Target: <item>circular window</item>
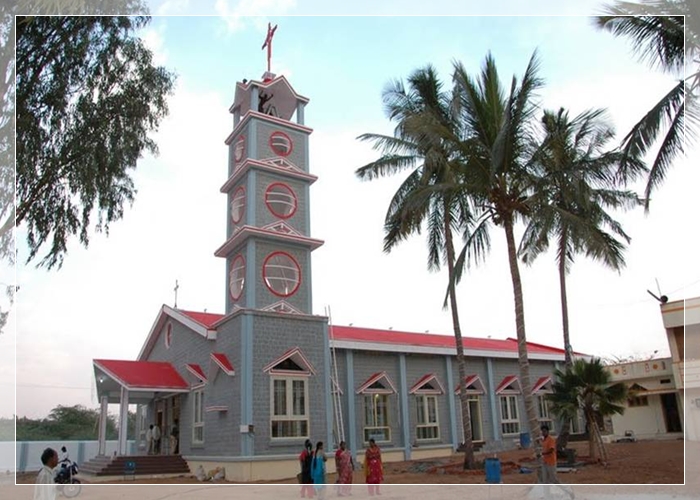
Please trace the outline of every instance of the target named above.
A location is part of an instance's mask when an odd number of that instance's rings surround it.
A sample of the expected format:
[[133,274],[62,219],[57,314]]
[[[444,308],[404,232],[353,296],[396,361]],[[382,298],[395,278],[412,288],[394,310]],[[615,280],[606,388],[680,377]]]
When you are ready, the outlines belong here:
[[238,254],[232,261],[230,275],[230,293],[233,300],[236,301],[241,297],[245,280],[245,261],[242,255]]
[[240,162],[243,158],[245,150],[245,137],[241,136],[237,141],[234,147],[234,159],[236,163]]
[[285,184],[279,183],[273,183],[267,188],[265,196],[265,201],[269,210],[277,217],[285,219],[289,218],[296,212],[297,206],[297,200],[296,196],[291,188]]
[[164,340],[166,349],[169,349],[171,345],[172,341],[172,323],[168,323],[166,327],[166,330]]
[[297,290],[300,284],[301,278],[301,274],[299,265],[293,257],[283,252],[274,252],[265,259],[263,266],[263,278],[268,289],[277,296],[286,297],[293,295]]
[[293,147],[293,143],[291,139],[288,135],[283,132],[278,131],[273,133],[272,133],[269,139],[269,145],[272,150],[276,155],[285,157],[291,154]]
[[232,220],[236,225],[241,221],[244,214],[245,208],[245,190],[243,186],[239,186],[234,193],[231,203],[231,214]]

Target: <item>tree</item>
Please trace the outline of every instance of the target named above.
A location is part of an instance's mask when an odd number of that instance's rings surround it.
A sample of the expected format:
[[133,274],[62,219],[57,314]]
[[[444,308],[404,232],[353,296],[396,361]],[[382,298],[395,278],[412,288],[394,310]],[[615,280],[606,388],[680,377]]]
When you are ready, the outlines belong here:
[[359,178],[368,180],[409,170],[409,174],[393,197],[385,218],[384,251],[388,253],[398,244],[411,235],[421,232],[421,228],[426,224],[428,233],[428,268],[436,272],[443,263],[447,265],[449,282],[448,294],[455,338],[460,386],[460,397],[465,444],[465,468],[474,468],[474,455],[469,407],[466,390],[466,364],[457,304],[455,260],[454,231],[464,231],[471,219],[467,198],[461,192],[456,164],[447,144],[435,130],[453,134],[459,126],[451,106],[452,94],[442,90],[442,85],[432,65],[412,73],[408,79],[408,89],[399,81],[392,82],[382,94],[388,118],[397,123],[393,136],[374,134],[362,134],[359,139],[374,142],[374,148],[382,151],[381,158],[358,169],[356,173]]
[[[67,406],[59,405],[51,410],[48,416],[42,419],[30,419],[26,417],[17,419],[16,427],[17,431],[17,441],[50,441],[91,440],[98,440],[100,412],[99,408],[91,409],[81,405]],[[108,414],[106,428],[106,439],[113,440],[118,438],[118,422],[114,415]],[[128,413],[127,435],[129,439],[134,439],[136,426],[136,415],[133,411]]]
[[574,361],[573,365],[563,370],[555,370],[555,380],[552,385],[553,393],[548,396],[553,412],[560,417],[569,420],[575,416],[579,409],[583,412],[587,424],[589,439],[589,454],[592,459],[599,459],[607,463],[607,455],[598,424],[598,416],[603,417],[615,414],[623,414],[625,407],[619,403],[625,402],[628,395],[627,386],[623,383],[612,384],[610,374],[605,368],[600,359],[595,358],[590,361],[580,358]]
[[29,253],[28,262],[35,258],[43,244],[50,243],[50,249],[38,264],[51,268],[62,264],[69,238],[77,235],[81,243],[88,246],[91,223],[96,218],[95,230],[108,232],[110,223],[122,218],[125,201],[132,203],[136,192],[130,173],[144,152],[157,153],[157,145],[149,136],[167,113],[167,97],[173,90],[174,75],[163,68],[152,65],[152,55],[135,33],[151,20],[147,17],[18,17],[16,22],[17,36],[17,100],[16,104],[17,150],[17,196],[16,223],[27,226]]
[[[619,272],[625,265],[624,250],[630,239],[621,226],[606,210],[611,209],[625,209],[642,204],[634,192],[618,189],[616,175],[622,155],[619,151],[604,149],[614,136],[614,130],[607,121],[603,110],[588,110],[571,119],[565,109],[561,108],[556,112],[545,111],[541,121],[543,137],[536,150],[534,161],[537,172],[531,215],[520,245],[519,254],[528,265],[549,248],[550,238],[554,240],[559,278],[563,336],[566,368],[574,365],[569,328],[569,313],[566,284],[566,278],[577,254],[583,254]],[[566,448],[571,422],[565,419],[556,443],[559,450]],[[645,168],[632,159],[634,167],[629,171],[636,174]]]
[[[695,0],[642,0],[641,4],[619,1],[607,6],[605,10],[606,15],[597,17],[596,22],[600,28],[609,31],[615,36],[625,37],[629,39],[639,59],[667,73],[681,76],[676,85],[637,122],[623,140],[622,146],[626,159],[642,158],[659,140],[661,141],[650,169],[645,190],[645,207],[648,211],[652,192],[661,184],[674,160],[684,152],[684,132],[691,137],[696,135],[700,121],[700,8]],[[622,169],[627,165],[623,162]]]
[[534,185],[534,181],[531,161],[533,144],[532,123],[536,109],[534,102],[536,92],[543,84],[538,75],[538,62],[536,52],[531,58],[521,80],[513,77],[509,91],[504,89],[500,81],[495,61],[491,55],[487,54],[479,78],[471,77],[460,62],[455,65],[454,79],[457,96],[456,106],[461,124],[461,137],[456,140],[450,139],[463,166],[462,177],[463,187],[476,205],[484,210],[472,234],[465,234],[466,243],[457,261],[457,267],[461,268],[478,238],[494,224],[505,232],[514,297],[519,369],[530,433],[538,451],[540,431],[530,377],[525,321],[523,293],[513,226],[521,219],[527,219],[531,210],[530,199]]

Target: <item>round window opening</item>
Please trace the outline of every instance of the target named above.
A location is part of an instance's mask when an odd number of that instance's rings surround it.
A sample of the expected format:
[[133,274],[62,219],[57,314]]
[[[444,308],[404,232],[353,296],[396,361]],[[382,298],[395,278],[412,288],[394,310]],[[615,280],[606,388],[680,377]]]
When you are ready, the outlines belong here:
[[241,221],[244,214],[245,206],[245,190],[241,185],[235,192],[232,199],[231,204],[231,213],[232,221],[237,224]]
[[276,252],[269,255],[265,260],[263,266],[263,277],[266,285],[273,294],[283,297],[288,297],[296,293],[301,281],[300,267],[294,258],[283,252]]
[[233,300],[236,301],[241,297],[245,281],[245,262],[242,255],[237,255],[232,262],[230,274],[230,293]]
[[236,163],[240,162],[243,158],[245,149],[245,137],[241,136],[237,141],[234,148],[234,159]]
[[165,346],[168,350],[169,349],[172,343],[172,324],[168,323],[166,327],[165,338]]
[[271,134],[269,141],[269,145],[272,150],[276,155],[285,157],[290,155],[293,149],[293,143],[291,139],[288,135],[283,132],[278,131]]
[[280,183],[273,183],[267,188],[265,196],[265,201],[269,209],[276,217],[286,219],[292,216],[297,211],[297,199],[292,189],[287,185]]

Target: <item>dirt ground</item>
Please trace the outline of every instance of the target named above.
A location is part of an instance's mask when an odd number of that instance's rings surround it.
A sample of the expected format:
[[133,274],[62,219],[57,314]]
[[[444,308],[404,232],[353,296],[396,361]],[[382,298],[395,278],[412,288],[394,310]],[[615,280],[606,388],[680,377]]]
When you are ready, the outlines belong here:
[[[601,464],[587,464],[577,467],[574,472],[559,473],[560,482],[568,484],[682,484],[684,480],[684,443],[680,440],[670,441],[642,441],[635,443],[617,443],[607,445],[609,460],[607,467]],[[449,457],[420,461],[397,462],[385,464],[385,484],[485,484],[485,476],[483,471],[464,472],[460,470],[461,454]],[[504,484],[532,484],[536,482],[536,473],[525,474],[520,473],[520,466],[533,462],[532,450],[519,450],[497,454],[502,464],[502,480]],[[197,484],[198,480],[190,475],[173,478],[161,478],[112,481],[108,484],[128,483],[133,484]],[[570,443],[576,449],[580,461],[586,462],[588,450],[587,443]],[[35,482],[36,473],[17,475],[17,484],[26,484]],[[364,483],[361,470],[355,472],[354,483]],[[271,481],[278,484],[295,483],[295,478],[283,481]],[[335,474],[328,474],[328,483],[335,482]],[[477,454],[477,460],[484,460],[485,456]],[[89,479],[82,478],[84,483],[90,483]]]

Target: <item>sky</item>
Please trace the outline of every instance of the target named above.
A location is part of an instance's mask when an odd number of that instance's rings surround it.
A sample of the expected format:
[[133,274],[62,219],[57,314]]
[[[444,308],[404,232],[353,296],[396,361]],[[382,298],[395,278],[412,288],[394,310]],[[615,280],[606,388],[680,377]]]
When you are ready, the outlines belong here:
[[[0,385],[4,395],[16,388],[16,404],[4,396],[0,402],[0,415],[45,416],[56,404],[96,406],[92,358],[135,359],[163,303],[173,307],[175,280],[179,283],[177,305],[182,309],[223,313],[227,279],[224,260],[212,254],[226,239],[227,197],[218,191],[227,179],[227,148],[223,142],[232,129],[232,116],[228,113],[237,80],[260,78],[266,67],[265,52],[260,50],[268,21],[279,26],[274,38],[272,71],[288,79],[297,92],[311,99],[305,111],[306,124],[314,129],[310,139],[310,171],[320,179],[311,187],[311,236],[326,243],[312,254],[313,313],[320,314],[330,305],[333,324],[452,335],[450,312],[441,308],[447,282],[446,271],[428,272],[425,238],[417,235],[388,254],[383,253],[383,219],[389,200],[404,176],[369,182],[356,180],[354,170],[378,157],[369,145],[355,139],[364,132],[392,133],[393,127],[383,113],[381,93],[387,83],[431,63],[449,86],[453,61],[461,61],[469,72],[477,72],[487,53],[492,52],[504,83],[523,73],[530,57],[537,49],[545,85],[538,98],[542,109],[568,108],[573,115],[591,107],[605,107],[620,136],[674,84],[674,76],[654,72],[635,60],[627,43],[595,29],[586,14],[599,12],[596,1],[561,6],[549,1],[528,2],[528,11],[514,1],[458,11],[439,1],[427,12],[426,2],[386,3],[378,13],[365,1],[346,6],[344,13],[385,14],[380,17],[310,17],[330,13],[322,2],[298,4],[290,0],[197,3],[179,0],[149,3],[154,18],[142,34],[159,63],[178,73],[177,86],[169,101],[170,114],[154,136],[161,154],[142,158],[134,175],[137,199],[107,235],[94,233],[87,249],[72,241],[62,269],[47,271],[26,263],[25,230],[17,228],[19,256],[15,282],[21,286],[6,332],[0,338]],[[605,357],[669,355],[658,303],[646,291],[659,289],[672,300],[700,295],[700,269],[692,264],[698,248],[687,219],[697,212],[695,198],[700,179],[697,149],[675,163],[646,216],[641,210],[617,216],[633,240],[626,254],[627,266],[620,274],[579,256],[568,278],[572,345],[576,351]],[[463,336],[503,338],[516,336],[512,288],[502,230],[492,232],[492,249],[485,263],[469,271],[457,290]],[[528,341],[562,347],[558,278],[552,252],[529,267],[521,265]],[[424,17],[427,13],[469,14],[473,16]],[[500,14],[532,14],[524,17],[504,17]],[[399,12],[417,17],[396,17]]]

